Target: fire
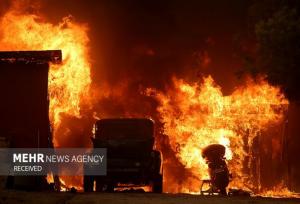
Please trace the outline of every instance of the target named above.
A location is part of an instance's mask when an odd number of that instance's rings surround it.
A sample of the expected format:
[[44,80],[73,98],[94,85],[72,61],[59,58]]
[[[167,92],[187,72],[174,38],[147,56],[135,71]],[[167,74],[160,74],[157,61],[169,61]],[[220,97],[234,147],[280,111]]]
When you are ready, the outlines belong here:
[[[70,183],[70,177],[61,177],[59,178],[60,184],[60,191],[69,191],[73,188],[77,190],[75,191],[83,191],[82,185],[78,184],[80,185],[76,185],[74,181],[74,186],[71,181]],[[75,181],[80,180],[82,179],[82,177],[79,178]]]
[[132,191],[140,191],[138,190],[145,192],[152,192],[152,187],[147,185],[145,186],[137,186],[133,184],[132,185],[130,184],[126,184],[118,183],[114,190],[117,191],[121,192]]
[[54,183],[54,177],[52,173],[48,173],[50,174],[47,174],[46,180],[47,178],[48,183]]
[[[246,158],[249,153],[244,147],[252,148],[254,139],[271,126],[282,122],[288,101],[277,87],[273,87],[263,80],[256,82],[250,80],[243,86],[238,88],[230,95],[225,96],[220,88],[209,75],[200,83],[191,84],[179,79],[174,78],[173,87],[168,89],[166,93],[152,89],[148,89],[148,93],[153,95],[159,103],[157,110],[163,126],[163,134],[168,136],[170,146],[180,163],[191,173],[180,186],[171,186],[176,184],[168,183],[171,192],[186,192],[190,193],[199,192],[200,180],[207,178],[207,166],[201,155],[201,150],[208,145],[214,143],[223,144],[226,148],[226,156],[229,167],[234,176],[231,183],[232,187],[252,189],[254,185],[250,175],[243,170],[244,162],[248,163]],[[56,131],[62,123],[62,113],[77,117],[81,117],[81,107],[90,105],[89,89],[91,82],[90,72],[91,66],[88,51],[89,39],[87,35],[87,26],[74,22],[71,16],[63,18],[61,22],[57,24],[47,22],[42,18],[36,15],[23,13],[20,5],[16,4],[0,19],[0,44],[2,50],[42,50],[61,49],[63,54],[63,63],[59,65],[50,64],[49,83],[50,118],[54,130],[53,141],[55,147],[60,147],[59,141],[65,137]],[[261,195],[279,196],[292,194],[282,185],[268,191],[261,192]],[[71,178],[60,179],[63,190],[67,190],[72,182],[80,189],[81,178],[71,182]],[[47,177],[49,182],[53,182],[54,178],[50,173]],[[168,178],[170,172],[164,175]]]
[[291,192],[285,185],[284,182],[281,182],[281,183],[269,190],[265,190],[258,194],[261,196],[266,197],[271,197],[280,198],[284,197],[289,198],[299,198],[300,196],[298,193]]
[[0,23],[1,33],[0,44],[2,50],[52,50],[57,49],[62,50],[63,56],[63,63],[60,65],[50,65],[49,78],[50,121],[52,122],[54,131],[54,146],[59,146],[58,137],[63,137],[63,135],[57,135],[55,131],[61,123],[61,114],[65,113],[76,117],[80,117],[80,108],[83,103],[88,103],[89,99],[89,87],[91,82],[90,73],[90,66],[87,45],[89,41],[87,34],[87,26],[74,23],[70,16],[63,18],[61,22],[57,25],[45,22],[42,18],[36,15],[20,13],[17,9],[19,5],[15,5],[15,7],[3,16]]
[[[233,174],[232,187],[245,188],[253,188],[253,183],[249,175],[243,171],[243,165],[246,160],[247,153],[244,147],[247,144],[251,150],[253,140],[260,132],[265,130],[272,124],[278,124],[283,120],[285,111],[288,103],[283,94],[281,94],[279,89],[270,85],[262,79],[256,83],[250,80],[243,86],[238,88],[230,95],[224,96],[221,90],[221,87],[216,84],[211,76],[204,78],[202,83],[197,83],[191,84],[179,79],[173,78],[173,87],[168,89],[165,93],[152,89],[147,90],[148,94],[154,96],[159,103],[157,110],[161,121],[164,125],[163,130],[163,134],[168,136],[171,149],[175,152],[177,158],[184,167],[191,173],[190,177],[186,178],[180,187],[170,188],[170,191],[189,192],[199,192],[200,180],[207,179],[207,165],[201,156],[201,150],[208,145],[214,143],[223,144],[226,148],[226,158],[230,169]],[[166,173],[167,180],[170,173]]]
[[[49,77],[49,115],[53,130],[53,139],[54,147],[58,147],[65,136],[57,132],[57,130],[61,124],[62,120],[61,114],[67,114],[74,117],[80,117],[81,105],[89,106],[89,89],[91,81],[90,72],[91,67],[88,54],[88,45],[89,39],[87,35],[87,26],[79,24],[73,21],[71,16],[63,18],[61,22],[57,24],[49,23],[39,16],[22,12],[25,6],[19,2],[15,2],[12,7],[0,20],[0,44],[2,50],[61,50],[63,55],[63,61],[61,65],[50,64]],[[51,182],[51,177],[49,174],[48,181]]]

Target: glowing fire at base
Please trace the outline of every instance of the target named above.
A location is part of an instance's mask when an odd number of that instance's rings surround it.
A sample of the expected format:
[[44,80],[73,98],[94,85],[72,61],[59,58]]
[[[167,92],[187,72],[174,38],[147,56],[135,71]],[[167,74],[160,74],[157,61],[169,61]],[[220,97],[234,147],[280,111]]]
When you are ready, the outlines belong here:
[[190,177],[185,178],[180,187],[174,187],[175,191],[184,192],[199,192],[200,180],[207,178],[207,166],[204,160],[201,156],[201,150],[208,145],[215,143],[223,144],[226,148],[226,157],[231,171],[234,175],[231,186],[240,188],[249,189],[253,188],[253,182],[249,174],[243,173],[243,166],[247,153],[244,148],[246,143],[251,150],[253,140],[262,131],[266,130],[270,125],[282,122],[288,103],[278,88],[273,87],[263,80],[256,83],[250,80],[242,87],[237,88],[231,95],[225,96],[222,94],[221,87],[215,84],[211,76],[203,79],[203,83],[198,83],[190,84],[182,80],[174,79],[174,87],[169,89],[165,93],[151,89],[147,90],[148,94],[154,96],[159,103],[157,111],[159,112],[161,121],[164,125],[163,133],[168,136],[172,150],[176,153],[176,156],[186,169],[192,173]]
[[283,182],[269,190],[262,191],[262,192],[258,194],[259,196],[268,197],[283,198],[281,197],[292,198],[300,198],[300,194],[298,193],[291,192],[285,185]]
[[[199,192],[199,181],[207,177],[207,166],[201,156],[201,150],[206,146],[213,143],[219,143],[226,146],[226,156],[231,170],[234,174],[234,179],[231,183],[232,187],[246,188],[253,188],[253,182],[250,176],[242,171],[247,153],[243,147],[246,143],[251,148],[253,139],[270,126],[282,122],[286,106],[288,102],[278,89],[261,80],[257,83],[250,81],[244,86],[237,89],[229,96],[223,96],[220,87],[216,85],[211,77],[206,77],[202,83],[191,84],[182,80],[174,79],[174,87],[163,93],[149,88],[148,93],[153,94],[159,103],[158,112],[164,125],[164,134],[169,137],[170,145],[182,165],[191,172],[192,177],[187,178],[175,192]],[[50,118],[54,129],[54,146],[60,146],[59,141],[63,139],[65,135],[60,135],[56,132],[62,121],[61,112],[72,116],[80,117],[80,106],[89,105],[90,67],[87,44],[89,40],[87,36],[87,27],[73,22],[71,17],[66,17],[57,25],[46,22],[36,15],[25,15],[22,11],[21,6],[16,3],[0,20],[0,45],[2,50],[42,50],[61,49],[63,53],[63,63],[59,65],[51,65],[49,77]],[[274,188],[273,190],[262,192],[261,195],[272,196],[294,196],[282,185]],[[67,190],[72,182],[61,180],[62,190]],[[47,178],[50,183],[54,181],[54,177],[48,174]],[[76,186],[80,189],[80,180]],[[173,184],[168,183],[171,187]]]
[[87,45],[89,40],[87,36],[87,27],[76,23],[72,21],[71,17],[65,17],[59,24],[55,25],[44,21],[41,17],[30,14],[25,14],[22,12],[27,5],[19,2],[15,2],[12,7],[0,20],[0,46],[2,50],[62,50],[63,58],[63,63],[60,65],[50,65],[49,80],[50,120],[53,128],[53,142],[55,147],[60,147],[60,141],[64,140],[64,136],[56,132],[62,121],[61,112],[71,116],[80,117],[80,109],[81,105],[89,105],[89,86],[91,82],[90,73],[90,65],[88,55],[88,49]]
[[137,186],[133,184],[132,185],[128,184],[123,184],[120,183],[116,185],[118,186],[113,190],[122,192],[131,191],[139,191],[148,192],[152,192],[152,187],[150,186]]

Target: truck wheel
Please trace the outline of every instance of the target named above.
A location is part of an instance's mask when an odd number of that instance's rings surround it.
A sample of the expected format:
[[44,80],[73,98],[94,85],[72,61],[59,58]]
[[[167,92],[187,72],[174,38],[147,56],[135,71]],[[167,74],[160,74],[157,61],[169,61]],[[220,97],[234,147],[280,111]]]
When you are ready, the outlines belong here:
[[154,179],[152,185],[152,192],[155,193],[162,193],[163,187],[163,182],[162,175],[159,175],[155,178]]
[[84,176],[84,192],[92,192],[93,190],[94,179],[93,176]]

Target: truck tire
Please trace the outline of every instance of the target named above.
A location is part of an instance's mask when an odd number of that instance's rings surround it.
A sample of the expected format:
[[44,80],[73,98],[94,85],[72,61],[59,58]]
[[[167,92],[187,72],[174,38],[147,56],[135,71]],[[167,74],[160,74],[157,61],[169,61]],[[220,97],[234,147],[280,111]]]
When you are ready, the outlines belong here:
[[156,176],[152,182],[152,192],[155,193],[162,193],[163,189],[163,182],[162,175],[158,175],[157,178]]
[[84,176],[84,192],[92,192],[93,190],[94,179],[93,176]]

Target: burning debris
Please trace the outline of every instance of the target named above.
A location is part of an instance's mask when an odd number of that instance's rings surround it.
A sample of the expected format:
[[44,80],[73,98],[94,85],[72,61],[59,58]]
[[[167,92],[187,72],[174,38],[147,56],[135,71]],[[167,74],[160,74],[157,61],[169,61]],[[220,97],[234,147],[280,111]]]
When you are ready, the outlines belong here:
[[[58,49],[62,50],[62,64],[56,64],[54,59],[50,65],[49,82],[48,86],[50,106],[49,115],[53,130],[53,142],[55,147],[76,146],[89,146],[89,135],[76,133],[73,129],[83,132],[80,119],[84,116],[90,128],[95,119],[100,119],[104,116],[119,115],[157,118],[157,124],[161,126],[156,137],[155,145],[157,149],[167,156],[164,157],[164,192],[177,193],[199,193],[201,182],[206,181],[213,182],[212,186],[217,186],[217,191],[223,194],[227,184],[227,175],[222,186],[216,184],[212,175],[214,170],[211,165],[207,166],[205,159],[201,156],[202,152],[208,145],[217,144],[225,147],[217,163],[222,163],[223,173],[228,169],[233,176],[228,188],[252,190],[257,195],[278,196],[293,195],[281,181],[285,177],[281,174],[276,174],[277,181],[274,176],[267,179],[274,181],[264,181],[261,175],[266,170],[261,168],[270,164],[280,166],[273,163],[280,157],[284,143],[284,122],[289,102],[277,87],[272,86],[263,79],[249,80],[242,86],[237,87],[230,95],[224,95],[221,87],[216,84],[211,76],[203,78],[201,82],[192,83],[179,78],[173,78],[173,83],[165,90],[150,88],[146,90],[147,105],[144,107],[136,97],[139,93],[125,93],[128,87],[123,86],[112,91],[109,84],[104,90],[93,90],[98,97],[92,99],[91,94],[92,85],[91,72],[91,61],[89,57],[89,42],[87,25],[76,23],[71,16],[63,18],[61,22],[57,24],[50,23],[40,16],[25,12],[20,3],[13,3],[12,8],[1,17],[0,24],[1,35],[0,40],[1,49],[10,51],[19,50],[43,50]],[[115,97],[125,110],[119,111],[110,101],[104,103],[114,110],[113,115],[110,111],[105,112],[106,107],[93,107],[93,101],[102,100],[103,95],[108,95],[115,91],[119,97]],[[83,177],[60,177],[60,190],[70,190],[73,186],[79,190],[83,190]],[[212,62],[211,57],[206,52],[200,56],[203,62],[202,66],[208,69]],[[150,58],[158,54],[150,48],[145,58]],[[139,113],[140,109],[149,109],[149,114]],[[51,183],[56,179],[49,175],[46,179]],[[270,155],[271,159],[267,160],[265,155]],[[80,138],[80,142],[74,139],[75,133],[76,138]],[[136,104],[143,107],[137,109]],[[175,172],[174,166],[179,167]],[[153,106],[152,101],[158,103]],[[230,192],[244,192],[238,190]],[[151,87],[148,83],[145,87]],[[88,132],[92,133],[92,127]],[[226,161],[222,160],[225,155]],[[126,83],[130,79],[125,79]],[[83,112],[88,112],[85,116]]]
[[165,190],[169,192],[198,192],[201,181],[208,178],[208,169],[205,161],[201,156],[201,151],[207,146],[215,143],[224,145],[226,148],[225,156],[228,163],[229,169],[233,176],[230,186],[238,188],[255,190],[255,181],[257,178],[252,177],[250,169],[253,161],[251,157],[251,152],[254,147],[254,141],[257,136],[262,137],[262,132],[273,126],[280,125],[284,118],[284,114],[287,109],[288,101],[280,92],[278,88],[271,86],[263,80],[260,80],[256,83],[250,80],[243,86],[236,89],[231,95],[225,96],[222,94],[221,87],[217,86],[211,77],[203,78],[203,83],[197,83],[191,84],[179,79],[174,78],[174,87],[167,90],[166,93],[151,89],[146,90],[148,94],[156,98],[159,103],[157,110],[160,115],[160,119],[164,126],[163,131],[168,138],[172,149],[176,156],[187,171],[191,172],[190,176],[184,179],[184,183],[178,184],[173,176],[180,177],[180,175],[172,175],[172,171],[165,166],[166,183],[173,183]]

